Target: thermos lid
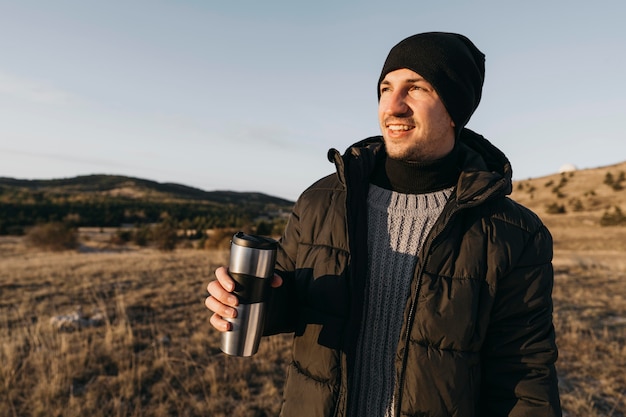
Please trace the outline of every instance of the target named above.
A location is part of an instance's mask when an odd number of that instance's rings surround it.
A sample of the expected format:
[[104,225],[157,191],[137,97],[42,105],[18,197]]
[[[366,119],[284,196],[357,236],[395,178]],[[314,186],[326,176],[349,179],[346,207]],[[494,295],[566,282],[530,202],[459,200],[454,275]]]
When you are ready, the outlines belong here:
[[243,232],[237,232],[233,237],[232,241],[235,245],[252,248],[259,249],[268,250],[272,250],[276,249],[277,245],[277,241],[271,238],[262,236],[254,235],[250,235]]

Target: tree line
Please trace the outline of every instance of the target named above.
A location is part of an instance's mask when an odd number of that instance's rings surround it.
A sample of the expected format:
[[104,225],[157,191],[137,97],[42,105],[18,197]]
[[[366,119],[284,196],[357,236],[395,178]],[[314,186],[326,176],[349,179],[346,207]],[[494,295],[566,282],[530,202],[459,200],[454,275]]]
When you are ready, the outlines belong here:
[[55,203],[46,201],[36,203],[4,202],[0,204],[0,234],[22,234],[25,228],[39,224],[54,222],[64,222],[76,227],[118,227],[125,224],[142,225],[158,223],[166,219],[183,224],[187,227],[198,230],[217,228],[241,227],[255,223],[257,218],[270,209],[264,205],[223,205],[187,202],[146,202],[131,200],[105,200],[101,201],[67,201]]

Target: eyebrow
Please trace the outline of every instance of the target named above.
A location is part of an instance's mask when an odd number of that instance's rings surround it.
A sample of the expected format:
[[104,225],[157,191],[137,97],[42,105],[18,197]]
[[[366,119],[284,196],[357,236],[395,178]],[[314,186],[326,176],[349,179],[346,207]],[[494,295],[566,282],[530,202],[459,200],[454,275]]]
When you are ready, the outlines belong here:
[[[427,82],[425,79],[420,77],[421,78],[411,78],[403,80],[400,82],[407,83],[426,82]],[[391,84],[390,80],[384,79],[385,80],[381,81],[381,85],[384,84]]]

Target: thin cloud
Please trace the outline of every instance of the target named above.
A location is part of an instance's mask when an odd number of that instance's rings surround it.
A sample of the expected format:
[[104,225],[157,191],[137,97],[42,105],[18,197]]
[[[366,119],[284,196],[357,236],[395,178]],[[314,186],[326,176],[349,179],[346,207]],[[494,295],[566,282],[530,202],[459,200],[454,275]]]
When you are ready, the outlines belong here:
[[315,144],[313,140],[304,132],[299,132],[292,129],[287,129],[281,126],[263,125],[242,125],[227,131],[222,131],[220,137],[232,143],[270,149],[274,149],[300,151],[313,148]]
[[58,162],[83,164],[87,164],[100,167],[105,166],[117,168],[131,168],[131,166],[106,159],[92,158],[88,158],[69,155],[65,155],[47,152],[38,152],[18,150],[12,149],[0,148],[0,152],[4,155],[12,155],[29,158],[33,158],[50,160]]
[[42,104],[64,105],[73,103],[79,101],[78,97],[71,93],[39,81],[17,76],[0,71],[0,95],[8,95],[14,98]]

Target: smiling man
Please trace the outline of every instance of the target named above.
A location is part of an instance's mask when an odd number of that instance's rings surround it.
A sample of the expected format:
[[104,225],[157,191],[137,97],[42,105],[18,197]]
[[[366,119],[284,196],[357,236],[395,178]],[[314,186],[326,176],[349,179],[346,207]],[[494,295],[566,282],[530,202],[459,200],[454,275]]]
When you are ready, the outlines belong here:
[[[281,241],[265,333],[294,332],[293,355],[283,395],[282,416],[345,416],[349,417],[422,416],[561,416],[555,366],[557,355],[552,317],[552,242],[550,234],[536,215],[506,197],[511,191],[511,166],[506,156],[482,136],[464,128],[481,99],[484,76],[484,56],[467,37],[452,33],[431,32],[408,37],[391,49],[378,80],[379,121],[382,134],[356,143],[343,154],[331,149],[329,159],[336,164],[337,172],[316,182],[299,197]],[[223,318],[236,316],[237,299],[230,293],[235,286],[226,269],[221,267],[208,287],[207,308],[214,312],[210,322],[219,331],[228,331],[230,324]]]

